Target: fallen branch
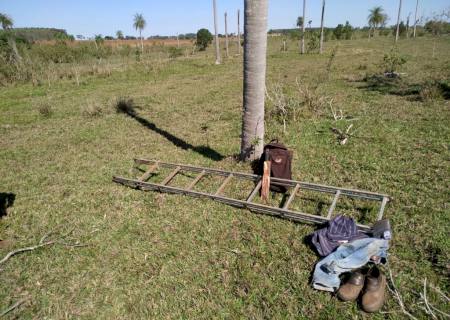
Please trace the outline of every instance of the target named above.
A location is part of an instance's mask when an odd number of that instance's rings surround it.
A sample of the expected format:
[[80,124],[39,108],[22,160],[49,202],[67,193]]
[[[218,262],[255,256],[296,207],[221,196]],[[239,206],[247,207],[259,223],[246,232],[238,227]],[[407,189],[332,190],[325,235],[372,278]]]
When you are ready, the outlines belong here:
[[436,315],[434,314],[432,309],[431,308],[427,298],[427,292],[426,294],[427,284],[427,279],[425,278],[424,280],[423,291],[420,295],[424,301],[425,302],[426,312],[426,313],[430,315],[435,319],[437,319]]
[[27,298],[26,298],[18,301],[0,313],[0,317],[2,317],[4,316],[27,301]]
[[73,230],[72,228],[70,231],[66,233],[58,239],[56,240],[45,241],[47,238],[51,233],[51,232],[46,234],[42,237],[37,245],[22,248],[14,250],[8,253],[4,258],[0,260],[0,265],[4,263],[10,259],[13,256],[21,253],[35,250],[39,248],[55,244],[59,244],[70,247],[84,247],[88,245],[84,244],[79,244],[78,242],[74,243],[67,243],[60,240],[68,236]]
[[392,272],[388,263],[387,268],[389,272],[389,279],[392,286],[392,289],[388,284],[388,288],[397,300],[399,305],[400,306],[403,313],[412,319],[417,320],[417,318],[415,317],[410,313],[406,310],[404,303],[400,294],[396,287],[393,279]]
[[32,251],[45,246],[51,245],[55,243],[55,241],[50,241],[43,243],[39,243],[38,245],[22,248],[10,252],[1,260],[0,261],[0,265],[4,263],[8,260],[13,256],[17,254],[29,251]]

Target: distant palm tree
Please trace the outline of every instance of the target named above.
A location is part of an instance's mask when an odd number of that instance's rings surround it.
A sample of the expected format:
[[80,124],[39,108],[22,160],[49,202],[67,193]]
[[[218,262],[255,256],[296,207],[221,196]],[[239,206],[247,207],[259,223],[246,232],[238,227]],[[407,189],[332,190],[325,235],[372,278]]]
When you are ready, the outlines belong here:
[[116,33],[117,40],[118,39],[123,39],[124,37],[123,32],[120,30],[119,29]]
[[401,14],[402,0],[399,0],[399,6],[398,13],[397,24],[396,33],[395,42],[397,42],[399,37],[400,29],[400,18]]
[[139,30],[139,34],[141,43],[141,51],[142,53],[144,48],[143,46],[143,42],[142,31],[145,27],[146,26],[146,22],[142,14],[140,14],[136,13],[134,16],[134,20],[133,27],[137,30]]
[[419,3],[419,0],[416,1],[415,15],[414,26],[413,37],[416,38],[416,30],[418,21],[417,16],[418,7]]
[[9,45],[10,45],[16,59],[16,61],[20,61],[22,59],[18,51],[16,44],[15,38],[13,34],[10,31],[13,25],[13,21],[11,17],[6,14],[0,13],[0,24],[5,31],[7,31],[7,37]]
[[1,13],[0,14],[0,23],[3,29],[6,30],[10,29],[13,25],[13,21],[12,18],[5,14]]
[[217,17],[216,0],[213,0],[213,11],[214,21],[215,39],[215,43],[216,59],[215,64],[217,65],[221,63],[220,49],[219,44],[218,30],[217,25]]
[[322,8],[321,21],[321,25],[320,40],[319,53],[321,54],[323,53],[323,49],[324,33],[324,23],[325,5],[325,0],[323,0],[322,3]]
[[305,52],[305,28],[306,10],[306,0],[303,0],[303,14],[301,27],[302,29],[301,47],[301,53],[304,54]]
[[386,14],[385,15],[384,10],[381,6],[377,6],[369,10],[368,21],[369,27],[369,39],[371,34],[371,29],[374,32],[376,28],[382,26],[386,23],[388,18]]

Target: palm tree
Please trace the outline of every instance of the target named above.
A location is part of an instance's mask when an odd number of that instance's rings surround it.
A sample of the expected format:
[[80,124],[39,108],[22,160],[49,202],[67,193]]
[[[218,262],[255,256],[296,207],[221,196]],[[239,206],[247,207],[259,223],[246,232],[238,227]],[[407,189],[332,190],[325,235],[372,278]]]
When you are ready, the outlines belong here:
[[226,55],[227,59],[229,57],[228,42],[228,33],[227,29],[228,31],[227,24],[227,13],[226,11],[224,15],[225,29],[225,43],[226,51]]
[[124,38],[123,33],[121,30],[118,30],[116,33],[117,40],[118,39],[123,39]]
[[1,13],[0,14],[0,23],[3,29],[5,30],[9,30],[13,26],[13,22],[12,18],[5,14]]
[[22,59],[18,51],[16,44],[15,38],[10,29],[11,29],[13,25],[13,21],[11,17],[6,14],[0,13],[0,26],[1,24],[3,30],[5,30],[7,37],[9,45],[10,45],[14,55],[16,61],[20,61]]
[[306,14],[305,16],[306,8],[306,0],[303,0],[303,9],[302,26],[302,31],[301,48],[301,53],[304,54],[305,52],[305,28]]
[[216,0],[213,0],[213,12],[214,20],[215,38],[215,45],[216,55],[216,59],[215,63],[216,65],[221,63],[220,51],[219,42],[218,32],[217,25],[217,15],[216,4]]
[[419,0],[416,1],[415,15],[414,26],[413,33],[413,37],[416,38],[416,30],[418,19],[417,20],[417,15]]
[[133,27],[137,30],[139,30],[139,34],[141,43],[141,51],[142,53],[144,48],[143,46],[143,42],[142,31],[145,27],[146,26],[146,22],[142,14],[140,14],[136,13],[134,16],[134,20]]
[[267,42],[267,28],[268,0],[245,0],[244,35],[245,40],[244,45],[244,97],[240,158],[245,161],[258,159],[261,155],[263,151],[264,129],[264,111],[265,89],[266,62]]
[[400,28],[400,18],[401,14],[402,0],[399,0],[399,7],[398,12],[397,25],[395,41],[396,42],[398,41]]
[[381,6],[377,6],[369,10],[368,20],[369,28],[369,39],[371,34],[371,30],[372,30],[374,34],[375,29],[385,24],[387,20],[387,16],[384,12],[383,8]]
[[240,56],[241,50],[241,45],[240,28],[240,11],[238,8],[237,15],[237,35],[238,49],[238,53]]
[[323,0],[322,3],[322,8],[321,21],[321,25],[320,42],[319,53],[322,54],[323,50],[324,31],[324,22],[325,4],[325,0]]

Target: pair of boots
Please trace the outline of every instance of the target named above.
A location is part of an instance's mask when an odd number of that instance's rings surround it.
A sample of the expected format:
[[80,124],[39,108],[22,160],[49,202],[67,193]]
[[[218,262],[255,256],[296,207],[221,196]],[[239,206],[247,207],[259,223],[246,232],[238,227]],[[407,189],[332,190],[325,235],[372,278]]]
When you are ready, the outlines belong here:
[[348,281],[339,288],[337,295],[342,301],[353,301],[357,299],[363,289],[361,304],[364,311],[369,312],[375,312],[381,309],[385,300],[385,296],[386,278],[379,269],[378,267],[374,266],[368,271],[366,275],[360,271],[353,272]]

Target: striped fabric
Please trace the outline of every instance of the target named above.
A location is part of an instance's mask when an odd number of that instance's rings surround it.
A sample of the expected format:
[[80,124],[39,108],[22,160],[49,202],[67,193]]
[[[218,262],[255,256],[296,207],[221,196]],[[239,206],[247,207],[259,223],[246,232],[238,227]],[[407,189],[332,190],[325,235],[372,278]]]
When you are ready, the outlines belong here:
[[341,215],[336,216],[336,217],[329,221],[328,226],[313,233],[312,238],[312,242],[318,252],[322,256],[327,256],[332,252],[339,246],[344,243],[359,239],[368,237],[363,233],[358,230],[355,222],[352,218]]

